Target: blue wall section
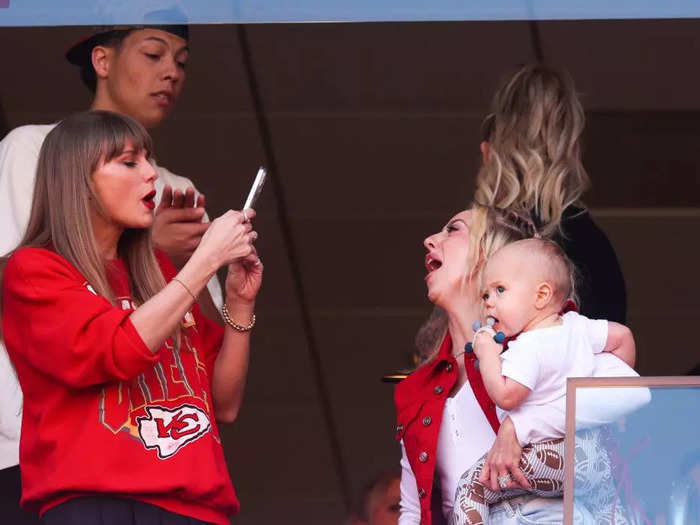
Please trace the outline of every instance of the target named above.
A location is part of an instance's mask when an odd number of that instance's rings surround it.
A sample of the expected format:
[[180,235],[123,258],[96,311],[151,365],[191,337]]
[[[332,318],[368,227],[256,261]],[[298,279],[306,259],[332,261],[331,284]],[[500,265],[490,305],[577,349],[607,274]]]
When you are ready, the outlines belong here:
[[605,0],[571,1],[559,0],[329,0],[60,0],[0,0],[0,26],[29,26],[167,23],[179,22],[198,23],[226,23],[380,21],[501,20],[677,18],[700,18],[700,3],[695,0],[627,0],[612,2]]

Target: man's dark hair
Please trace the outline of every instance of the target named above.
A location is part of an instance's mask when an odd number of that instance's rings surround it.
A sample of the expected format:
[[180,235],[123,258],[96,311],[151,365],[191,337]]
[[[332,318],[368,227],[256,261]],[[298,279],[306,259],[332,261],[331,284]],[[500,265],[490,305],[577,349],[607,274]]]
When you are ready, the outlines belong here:
[[72,64],[80,68],[80,75],[82,81],[93,94],[96,90],[97,77],[92,62],[92,50],[99,45],[114,48],[118,51],[125,38],[133,31],[150,28],[168,32],[189,41],[189,29],[187,25],[176,24],[174,25],[149,25],[127,26],[103,26],[95,28],[96,32],[84,40],[74,45],[66,54],[66,59]]
[[96,90],[97,75],[92,63],[91,56],[92,50],[97,46],[104,46],[114,48],[118,50],[124,39],[135,29],[127,29],[123,30],[114,30],[99,34],[92,38],[93,42],[89,49],[86,59],[80,63],[80,76],[84,85],[94,94]]

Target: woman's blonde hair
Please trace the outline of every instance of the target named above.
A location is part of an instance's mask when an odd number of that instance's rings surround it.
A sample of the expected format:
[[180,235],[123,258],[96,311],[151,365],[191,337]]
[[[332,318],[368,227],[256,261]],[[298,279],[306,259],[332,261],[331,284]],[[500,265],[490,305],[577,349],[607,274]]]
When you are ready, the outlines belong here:
[[488,144],[488,152],[477,177],[475,199],[478,204],[511,210],[533,216],[543,237],[559,232],[563,211],[572,204],[581,205],[580,199],[591,183],[581,161],[580,140],[585,125],[585,115],[571,78],[566,72],[542,65],[528,65],[520,69],[505,82],[495,94],[490,112],[483,124],[484,139]]
[[[151,139],[146,130],[136,121],[126,116],[106,111],[89,111],[71,116],[59,123],[47,136],[42,145],[38,162],[30,219],[26,232],[17,249],[25,247],[38,247],[52,250],[64,258],[77,269],[98,294],[115,304],[115,295],[108,281],[105,261],[100,254],[93,230],[92,217],[94,213],[104,213],[93,186],[92,175],[101,165],[121,155],[128,141],[136,152],[145,152],[149,157],[152,150]],[[118,242],[118,254],[125,263],[129,272],[133,299],[138,304],[142,304],[161,290],[166,283],[153,251],[150,229],[126,229]]]
[[[471,208],[470,233],[470,250],[468,263],[469,273],[465,278],[478,286],[481,281],[481,276],[486,260],[499,249],[507,244],[520,240],[534,237],[538,235],[531,219],[526,215],[520,214],[514,211],[506,211],[492,207],[487,207],[476,204]],[[436,306],[428,320],[421,326],[416,337],[416,343],[423,362],[430,362],[436,357],[440,346],[448,330],[447,321],[447,315],[444,310]]]

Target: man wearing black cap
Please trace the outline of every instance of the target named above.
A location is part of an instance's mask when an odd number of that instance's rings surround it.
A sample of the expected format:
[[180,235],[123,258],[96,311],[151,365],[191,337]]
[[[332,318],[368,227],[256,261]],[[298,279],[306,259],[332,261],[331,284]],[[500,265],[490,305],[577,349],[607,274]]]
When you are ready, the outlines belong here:
[[[69,62],[80,67],[82,80],[94,94],[92,109],[108,110],[130,115],[147,128],[156,127],[173,109],[183,88],[189,51],[187,25],[143,27],[112,27],[102,28],[70,49],[66,56]],[[9,133],[0,143],[0,220],[4,231],[0,238],[0,255],[6,254],[17,246],[28,223],[38,156],[43,140],[55,124],[22,126]],[[153,227],[154,244],[166,252],[178,267],[185,263],[208,227],[203,194],[196,197],[196,190],[189,179],[175,175],[166,169],[156,165],[158,176],[156,187],[159,202]],[[6,351],[0,341],[0,516],[9,523],[36,523],[36,518],[20,513],[17,507],[19,487],[18,449],[21,420],[21,391]],[[208,285],[211,297],[200,297],[200,301],[211,316],[217,314],[211,299],[219,306],[222,301],[221,287],[215,277]]]

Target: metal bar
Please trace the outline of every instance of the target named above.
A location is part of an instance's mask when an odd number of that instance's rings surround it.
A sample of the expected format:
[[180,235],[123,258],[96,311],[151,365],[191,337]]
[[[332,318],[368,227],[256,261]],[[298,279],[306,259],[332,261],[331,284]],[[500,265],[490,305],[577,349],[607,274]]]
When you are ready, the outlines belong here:
[[574,448],[575,438],[575,426],[576,386],[569,377],[567,382],[565,429],[565,462],[563,500],[563,525],[573,525],[573,500],[574,478],[574,470],[575,452]]
[[636,376],[634,377],[595,377],[567,378],[567,385],[571,385],[572,388],[593,387],[700,387],[700,376]]
[[2,138],[10,131],[7,116],[2,99],[2,97],[0,94],[0,138]]
[[529,26],[531,42],[536,61],[542,63],[545,61],[544,56],[538,22],[533,20],[528,23]]

